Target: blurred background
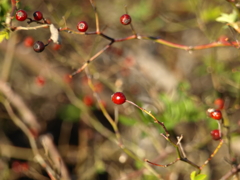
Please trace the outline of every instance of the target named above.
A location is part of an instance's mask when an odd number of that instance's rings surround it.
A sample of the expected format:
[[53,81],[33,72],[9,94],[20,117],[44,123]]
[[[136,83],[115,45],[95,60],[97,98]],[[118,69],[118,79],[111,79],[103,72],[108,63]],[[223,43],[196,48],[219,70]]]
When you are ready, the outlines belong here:
[[[129,179],[144,180],[164,179],[169,180],[183,180],[190,179],[190,174],[197,169],[186,163],[180,161],[173,165],[166,168],[149,165],[157,173],[162,177],[158,179],[146,166],[145,158],[160,164],[168,164],[177,158],[176,149],[159,134],[164,132],[162,127],[157,124],[147,115],[128,103],[118,106],[111,101],[111,95],[117,91],[123,92],[128,99],[149,111],[164,124],[169,131],[173,140],[177,141],[177,136],[183,135],[182,145],[188,159],[200,166],[205,162],[218,145],[218,141],[212,140],[210,132],[218,127],[216,121],[208,117],[205,111],[209,108],[217,108],[216,99],[224,101],[223,115],[230,128],[223,129],[224,143],[217,154],[202,171],[209,180],[219,179],[232,169],[234,163],[238,165],[239,157],[240,127],[239,110],[239,83],[240,79],[239,66],[239,49],[235,47],[220,47],[194,51],[187,51],[166,46],[150,40],[132,40],[115,43],[107,50],[89,64],[86,69],[72,78],[68,76],[79,68],[87,60],[107,45],[109,41],[97,35],[78,35],[60,31],[61,45],[50,43],[42,53],[36,53],[32,48],[33,42],[40,41],[46,43],[51,36],[48,27],[34,30],[12,32],[9,40],[3,40],[0,45],[0,72],[14,92],[19,95],[36,116],[41,127],[40,134],[50,134],[68,169],[72,179],[91,180],[125,180]],[[132,35],[131,26],[125,26],[121,24],[119,19],[121,15],[126,13],[125,6],[132,19],[132,25],[138,34],[160,38],[173,43],[191,46],[201,45],[216,42],[220,43],[238,39],[238,34],[231,28],[216,20],[222,13],[231,14],[234,9],[228,1],[211,1],[203,0],[183,1],[171,0],[167,1],[155,0],[121,0],[95,0],[101,29],[103,33],[113,38],[122,38]],[[3,105],[0,105],[0,124],[0,179],[50,179],[44,170],[33,159],[33,155],[27,138],[18,126],[14,124]],[[37,10],[42,12],[45,18],[58,27],[67,27],[76,31],[77,23],[82,20],[87,22],[89,27],[88,32],[94,32],[96,28],[94,11],[89,1],[67,1],[59,0],[30,2],[22,0],[19,7],[27,12],[29,17]],[[104,106],[109,114],[117,123],[122,142],[139,160],[134,159],[119,147],[113,128],[105,116],[100,106]],[[1,22],[5,21],[6,13],[11,11],[10,1],[4,0],[0,4]],[[33,27],[38,25],[34,23],[19,22],[14,18],[11,26]],[[77,101],[79,106],[73,103]]]

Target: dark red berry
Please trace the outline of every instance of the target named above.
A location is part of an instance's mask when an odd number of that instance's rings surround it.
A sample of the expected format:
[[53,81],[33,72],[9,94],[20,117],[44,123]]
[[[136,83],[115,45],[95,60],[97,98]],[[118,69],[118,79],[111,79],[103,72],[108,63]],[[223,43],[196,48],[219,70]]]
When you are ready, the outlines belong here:
[[221,135],[219,130],[217,128],[216,130],[212,130],[211,133],[211,135],[213,140],[217,140],[221,139]]
[[44,77],[38,76],[36,78],[36,84],[40,86],[41,87],[45,85],[45,81]]
[[80,21],[77,26],[77,29],[81,32],[86,32],[88,28],[88,24],[84,21]]
[[25,162],[15,161],[12,163],[12,170],[16,173],[23,173],[29,170],[29,166],[28,163]]
[[114,93],[111,97],[112,101],[116,104],[120,105],[124,103],[125,103],[126,99],[125,95],[121,92],[118,92]]
[[210,112],[210,114],[209,114],[211,118],[215,119],[216,120],[221,120],[222,118],[222,114],[220,110],[212,110],[214,111]]
[[93,97],[88,95],[86,95],[85,97],[84,95],[83,101],[86,106],[92,106],[94,103]]
[[127,25],[131,23],[131,19],[130,15],[126,14],[125,14],[120,17],[120,21],[123,25]]
[[39,21],[43,19],[43,14],[39,11],[35,11],[33,14],[34,19],[37,21]]
[[45,46],[43,42],[39,41],[35,42],[35,44],[33,46],[34,51],[40,53],[38,52],[42,52],[45,48]]
[[27,37],[26,37],[24,41],[24,45],[27,47],[32,47],[34,43],[34,39],[30,36],[29,36]]
[[52,48],[53,50],[58,51],[61,47],[61,45],[59,44],[54,44]]
[[214,103],[216,107],[216,109],[219,109],[220,110],[224,108],[224,100],[220,98],[219,98],[215,100]]
[[22,10],[18,10],[16,13],[16,18],[18,21],[22,21],[26,20],[28,16],[27,15],[26,11]]

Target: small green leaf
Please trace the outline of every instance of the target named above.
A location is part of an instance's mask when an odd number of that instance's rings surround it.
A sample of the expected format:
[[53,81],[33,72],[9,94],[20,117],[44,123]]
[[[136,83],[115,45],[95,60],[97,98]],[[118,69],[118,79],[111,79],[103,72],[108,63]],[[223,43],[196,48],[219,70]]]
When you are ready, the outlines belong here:
[[207,175],[204,174],[200,174],[196,175],[196,171],[193,171],[190,176],[191,180],[205,180],[207,176]]
[[234,11],[230,14],[222,13],[221,16],[216,19],[216,21],[226,23],[233,23],[237,20],[238,14],[239,13],[235,10],[232,10]]
[[62,108],[61,109],[59,115],[64,121],[78,121],[80,116],[80,110],[76,107],[70,104],[68,105],[67,105]]
[[5,39],[9,39],[9,32],[10,31],[4,30],[0,32],[0,43]]
[[137,121],[134,119],[124,116],[120,115],[119,118],[119,122],[123,124],[123,125],[130,126],[134,125]]
[[207,176],[208,175],[202,174],[200,174],[196,176],[195,180],[205,180]]
[[195,180],[196,172],[197,171],[193,171],[190,176],[191,180]]

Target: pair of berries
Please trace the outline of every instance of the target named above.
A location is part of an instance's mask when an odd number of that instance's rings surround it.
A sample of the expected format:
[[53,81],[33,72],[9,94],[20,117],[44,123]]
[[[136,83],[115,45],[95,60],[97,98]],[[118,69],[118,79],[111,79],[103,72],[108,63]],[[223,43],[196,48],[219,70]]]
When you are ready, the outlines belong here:
[[[84,21],[80,21],[77,25],[77,27],[78,31],[82,32],[86,32],[88,28],[88,24]],[[127,14],[125,14],[120,17],[120,21],[123,25],[127,25],[131,23],[131,17]]]
[[[27,11],[22,10],[18,10],[16,13],[16,19],[19,21],[23,21],[27,19],[28,17],[27,13],[25,12]],[[43,14],[39,11],[35,11],[33,14],[34,19],[35,21],[39,21],[43,19]]]

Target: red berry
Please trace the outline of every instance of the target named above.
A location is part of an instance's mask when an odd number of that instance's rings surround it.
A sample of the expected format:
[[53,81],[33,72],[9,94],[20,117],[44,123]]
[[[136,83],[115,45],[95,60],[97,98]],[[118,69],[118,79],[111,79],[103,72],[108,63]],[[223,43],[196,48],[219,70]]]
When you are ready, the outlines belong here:
[[26,11],[22,10],[18,10],[16,13],[16,18],[18,21],[22,21],[26,20],[28,16],[27,15]]
[[127,25],[131,23],[131,19],[130,15],[126,14],[125,14],[120,17],[120,21],[123,25]]
[[68,84],[70,84],[72,82],[72,78],[70,74],[66,74],[65,76],[64,74],[64,81]]
[[222,114],[220,110],[215,110],[211,112],[209,113],[211,114],[209,114],[211,118],[215,119],[216,120],[221,120],[222,118]]
[[98,82],[94,84],[95,92],[99,92],[98,93],[103,91],[103,84],[100,82]]
[[214,103],[216,107],[216,108],[220,110],[224,108],[224,100],[220,98],[219,98],[215,100]]
[[80,21],[77,26],[77,29],[81,32],[86,32],[88,28],[88,24],[84,21]]
[[45,79],[43,77],[39,76],[36,78],[36,84],[40,86],[44,86],[45,83]]
[[29,167],[28,163],[24,162],[14,161],[12,164],[12,170],[16,173],[22,173],[28,170],[29,168]]
[[35,11],[33,14],[34,19],[37,21],[39,21],[43,19],[43,14],[39,11]]
[[58,51],[61,47],[61,45],[59,44],[54,44],[52,48],[54,49],[52,50]]
[[29,36],[30,37],[26,37],[24,41],[24,45],[27,47],[32,47],[34,43],[34,39],[33,38]]
[[88,106],[92,106],[94,102],[93,98],[92,97],[92,96],[91,96],[88,95],[84,96],[83,100],[84,104]]
[[45,48],[45,46],[43,42],[39,41],[35,42],[35,43],[33,47],[34,51],[40,53],[38,52],[42,52]]
[[120,105],[124,103],[125,103],[126,99],[125,95],[121,92],[118,92],[114,93],[111,97],[112,101],[116,104]]
[[217,140],[221,139],[220,131],[217,129],[216,130],[212,130],[211,133],[212,138],[213,140]]

